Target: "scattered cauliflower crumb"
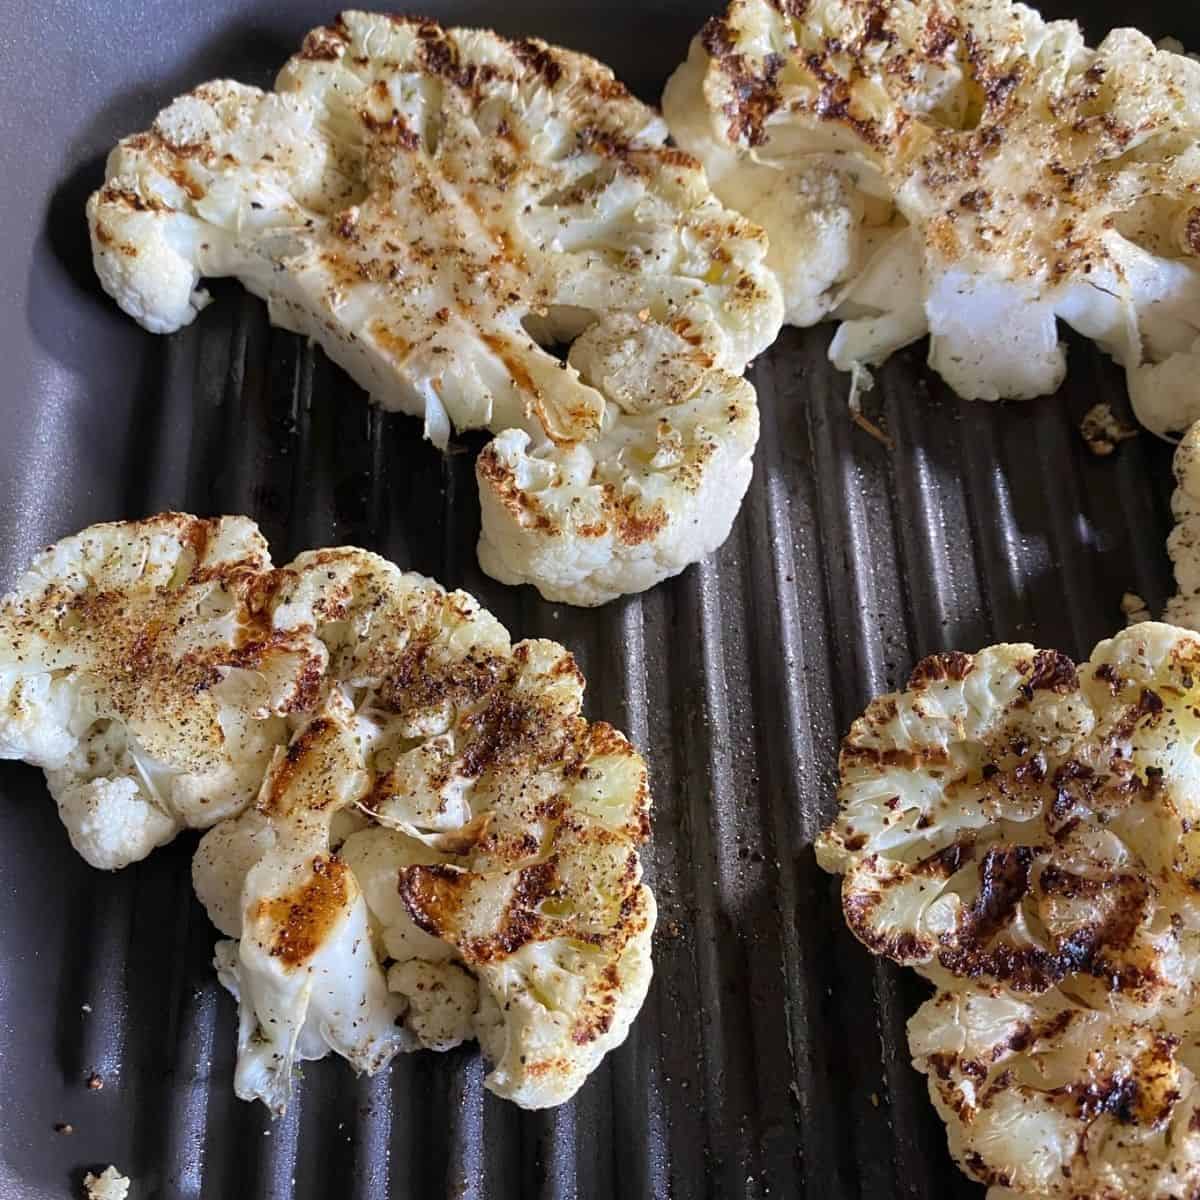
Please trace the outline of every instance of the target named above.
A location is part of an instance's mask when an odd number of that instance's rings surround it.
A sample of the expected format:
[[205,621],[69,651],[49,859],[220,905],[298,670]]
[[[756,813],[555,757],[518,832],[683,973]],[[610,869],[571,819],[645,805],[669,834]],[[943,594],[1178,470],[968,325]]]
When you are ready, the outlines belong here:
[[1137,430],[1126,425],[1116,417],[1108,403],[1102,402],[1091,407],[1083,417],[1080,427],[1081,435],[1091,453],[1099,457],[1110,456],[1121,442],[1137,436]]
[[1135,625],[1151,619],[1149,608],[1145,599],[1136,593],[1127,592],[1122,595],[1120,607],[1128,625]]
[[115,1167],[110,1165],[98,1176],[90,1172],[83,1179],[87,1200],[126,1200],[130,1192],[131,1180],[117,1171]]

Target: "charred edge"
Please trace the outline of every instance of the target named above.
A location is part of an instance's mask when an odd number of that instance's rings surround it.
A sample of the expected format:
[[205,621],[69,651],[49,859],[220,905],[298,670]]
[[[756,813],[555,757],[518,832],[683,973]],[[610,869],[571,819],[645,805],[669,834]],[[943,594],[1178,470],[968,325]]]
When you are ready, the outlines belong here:
[[934,746],[903,749],[894,747],[880,748],[874,746],[854,744],[849,738],[843,744],[839,764],[843,773],[848,767],[869,766],[881,769],[896,769],[912,771],[931,766],[947,766],[950,762],[950,756],[946,748]]
[[1190,209],[1185,219],[1184,228],[1184,244],[1190,254],[1200,256],[1200,206]]
[[303,61],[332,61],[341,57],[345,50],[348,40],[346,29],[340,15],[333,25],[314,29],[307,35],[297,57]]
[[1111,664],[1103,663],[1095,669],[1095,677],[1105,683],[1113,696],[1118,696],[1125,684]]
[[995,847],[987,851],[979,867],[980,892],[967,917],[971,937],[984,943],[1011,922],[1021,901],[1029,890],[1034,853],[1030,846]]
[[964,840],[952,844],[920,861],[911,868],[914,875],[925,875],[935,878],[948,879],[974,858],[975,848],[971,841]]
[[219,523],[217,519],[194,519],[188,523],[181,539],[193,556],[194,560],[192,570],[189,574],[188,583],[196,582],[201,572],[205,568],[208,549]]
[[961,681],[974,669],[974,658],[970,655],[955,651],[926,657],[915,666],[909,677],[907,685],[908,689],[919,689],[941,681]]
[[1175,1053],[1181,1041],[1174,1035],[1157,1034],[1149,1047],[1137,1056],[1130,1073],[1072,1083],[1053,1090],[1051,1094],[1067,1097],[1075,1103],[1079,1120],[1089,1123],[1104,1115],[1112,1116],[1119,1124],[1155,1126],[1166,1120],[1180,1097],[1176,1079]]
[[894,930],[885,935],[877,932],[872,919],[881,899],[880,893],[843,892],[843,913],[848,926],[862,944],[873,953],[902,964],[928,963],[934,949],[933,941],[908,930]]
[[655,540],[669,524],[669,515],[660,501],[643,510],[635,496],[619,496],[616,485],[606,482],[602,487],[605,509],[621,543],[631,547]]
[[477,476],[489,489],[522,528],[531,528],[548,536],[559,533],[558,527],[534,495],[520,488],[514,474],[502,460],[495,447],[489,444],[479,454],[476,461]]
[[1078,689],[1078,678],[1075,664],[1068,656],[1058,651],[1048,650],[1040,650],[1035,655],[1028,678],[1021,686],[1021,693],[1027,699],[1032,699],[1035,691],[1049,691],[1062,696]]
[[378,118],[366,110],[360,114],[363,123],[370,131],[389,143],[393,143],[408,151],[416,151],[421,148],[421,138],[408,124],[402,114],[395,110],[386,118]]
[[107,184],[101,189],[99,197],[101,203],[119,205],[137,212],[169,213],[175,210],[154,196],[143,196],[131,189],[117,186],[113,184]]
[[818,119],[844,124],[853,130],[867,145],[879,150],[885,149],[887,140],[877,121],[855,115],[851,110],[852,94],[849,82],[834,70],[829,69],[826,56],[813,53],[805,57],[805,65],[810,72],[821,84],[821,89],[812,110]]
[[284,755],[271,774],[268,789],[256,806],[258,811],[268,814],[281,810],[284,796],[292,784],[300,765],[311,750],[324,736],[335,728],[334,721],[325,717],[319,717],[310,722],[289,744]]
[[511,43],[512,52],[525,67],[540,78],[549,87],[556,85],[563,76],[563,68],[552,48],[544,43],[531,39],[522,39]]
[[473,63],[464,64],[461,60],[457,46],[453,43],[441,26],[433,22],[418,25],[419,51],[423,66],[431,73],[464,91],[472,91],[477,83],[482,81],[482,77],[490,78],[494,73],[493,69],[480,67]]
[[519,872],[501,922],[491,937],[463,940],[458,936],[459,919],[468,891],[478,878],[474,874],[443,865],[403,868],[400,873],[399,892],[412,919],[424,931],[456,944],[470,964],[485,964],[509,956],[537,937],[541,928],[541,919],[535,909],[541,902],[559,894],[561,889],[555,860],[523,867]]

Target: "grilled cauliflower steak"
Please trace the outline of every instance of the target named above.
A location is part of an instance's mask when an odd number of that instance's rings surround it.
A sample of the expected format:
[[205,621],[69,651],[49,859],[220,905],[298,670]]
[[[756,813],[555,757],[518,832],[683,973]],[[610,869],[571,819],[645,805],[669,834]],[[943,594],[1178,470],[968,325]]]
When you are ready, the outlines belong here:
[[253,607],[253,586],[270,567],[268,548],[252,521],[238,517],[203,520],[181,514],[165,514],[146,521],[96,525],[47,549],[0,604],[0,755],[42,767],[75,849],[95,867],[114,869],[142,858],[186,826],[203,828],[240,810],[254,798],[275,747],[288,738],[283,714],[304,705],[325,663],[321,644],[301,636],[278,635],[262,626]]
[[[590,605],[649,586],[711,551],[724,539],[744,493],[757,431],[754,391],[737,376],[777,333],[783,309],[761,230],[720,206],[694,159],[666,145],[665,124],[594,60],[532,40],[510,42],[485,31],[444,29],[431,22],[351,12],[310,34],[269,93],[223,80],[204,85],[165,108],[149,131],[124,139],[109,156],[106,183],[87,204],[95,264],[104,288],[144,327],[166,333],[191,321],[207,301],[200,277],[233,275],[266,300],[274,323],[314,339],[383,407],[423,417],[427,436],[444,448],[452,429],[485,428],[501,436],[478,473],[484,514],[480,550],[485,569],[506,582],[533,582],[550,599]],[[663,385],[639,358],[686,359]],[[544,346],[586,338],[563,362]]]
[[207,833],[193,863],[196,891],[221,931],[238,940],[218,947],[218,969],[242,1007],[237,1093],[281,1109],[287,1102],[292,1060],[318,1057],[331,1047],[360,1069],[374,1070],[398,1049],[445,1049],[477,1036],[491,1065],[486,1085],[527,1108],[561,1103],[576,1091],[607,1051],[622,1042],[649,986],[654,901],[641,879],[637,847],[649,833],[649,797],[643,761],[619,732],[581,717],[583,681],[568,651],[548,640],[512,644],[504,628],[465,593],[450,593],[367,552],[350,548],[308,552],[274,574],[262,590],[264,618],[281,639],[315,639],[329,661],[311,719],[278,755],[254,808]]
[[850,928],[872,951],[917,968],[940,989],[910,1023],[911,1051],[950,1130],[950,1146],[963,1169],[979,1180],[1031,1196],[1167,1199],[1200,1187],[1194,1068],[1200,976],[1200,894],[1197,890],[1200,804],[1200,637],[1173,626],[1143,622],[1100,644],[1079,669],[1065,655],[1018,644],[934,656],[917,665],[906,690],[874,700],[842,745],[839,816],[816,843],[819,864],[843,876],[842,905]]
[[842,321],[829,351],[832,362],[869,386],[869,367],[928,333],[930,365],[965,399],[1025,398],[1055,391],[1067,365],[1055,324],[1060,319],[1094,341],[1126,368],[1137,415],[1155,431],[1180,430],[1200,415],[1194,368],[1200,313],[1200,148],[1200,63],[1156,47],[1136,30],[1117,30],[1091,50],[1074,22],[1048,22],[1013,0],[934,0],[881,6],[873,0],[819,0],[799,6],[777,0],[733,0],[725,14],[709,21],[665,90],[664,111],[678,144],[703,160],[716,194],[767,229],[790,323],[807,325],[828,317]]

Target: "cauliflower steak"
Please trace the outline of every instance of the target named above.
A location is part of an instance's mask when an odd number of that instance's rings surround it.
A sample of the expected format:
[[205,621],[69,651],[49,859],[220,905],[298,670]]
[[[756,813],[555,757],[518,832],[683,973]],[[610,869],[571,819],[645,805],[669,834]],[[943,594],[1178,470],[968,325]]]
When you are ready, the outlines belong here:
[[[87,204],[94,259],[101,282],[122,308],[153,332],[169,332],[193,320],[207,300],[200,277],[233,275],[268,303],[272,322],[316,340],[382,407],[423,417],[427,436],[443,448],[452,430],[483,428],[497,434],[476,472],[484,511],[479,555],[486,570],[504,582],[533,582],[548,599],[591,605],[650,586],[715,549],[726,537],[748,483],[758,426],[754,391],[740,376],[748,361],[774,339],[783,308],[761,230],[719,205],[695,160],[666,144],[666,125],[594,60],[533,40],[509,41],[484,31],[441,28],[433,22],[349,12],[309,36],[268,93],[228,81],[206,83],[161,112],[150,130],[124,139],[109,156],[105,184]],[[545,347],[575,341],[564,362]]]
[[709,21],[665,90],[663,109],[678,144],[703,160],[717,196],[766,228],[790,323],[807,326],[829,316],[841,322],[830,349],[831,362],[854,375],[854,392],[893,351],[928,334],[930,364],[958,394],[968,399],[1029,398],[1057,390],[1067,370],[1056,322],[1063,321],[1096,342],[1125,368],[1138,417],[1154,431],[1180,430],[1200,415],[1196,375],[1200,328],[1200,63],[1155,45],[1134,29],[1115,30],[1095,49],[1087,47],[1075,22],[1046,20],[1013,0],[939,0],[886,4],[871,0],[732,0],[725,14]]
[[194,860],[195,889],[220,930],[236,940],[217,948],[221,978],[240,999],[238,1094],[284,1108],[293,1061],[334,1051],[370,1071],[400,1049],[445,1049],[477,1037],[491,1066],[486,1086],[525,1107],[544,1107],[568,1100],[608,1051],[623,1041],[650,985],[654,900],[642,880],[638,847],[649,834],[649,794],[643,760],[617,730],[581,717],[583,680],[569,652],[549,640],[512,643],[503,627],[464,592],[451,593],[368,552],[346,548],[307,553],[273,574],[263,615],[280,637],[318,640],[329,657],[314,715],[278,755],[254,808],[207,833]]
[[1018,1195],[1164,1200],[1200,1189],[1200,1094],[1196,1087],[1200,964],[1200,638],[1174,626],[1143,622],[1100,644],[1080,668],[1064,655],[1020,644],[932,656],[918,665],[905,691],[875,699],[844,740],[838,816],[816,845],[819,864],[843,876],[842,903],[849,928],[874,952],[915,967],[939,989],[910,1022],[911,1052],[949,1129],[951,1150],[969,1175]]

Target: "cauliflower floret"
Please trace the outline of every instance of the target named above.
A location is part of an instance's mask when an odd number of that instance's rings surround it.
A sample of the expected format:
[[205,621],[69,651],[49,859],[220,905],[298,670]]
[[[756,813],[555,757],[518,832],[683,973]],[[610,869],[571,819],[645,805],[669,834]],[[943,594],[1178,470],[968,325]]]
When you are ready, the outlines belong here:
[[[269,93],[223,81],[207,84],[163,110],[150,131],[123,140],[110,158],[107,183],[87,205],[95,263],[103,285],[129,313],[155,332],[185,324],[206,300],[197,287],[201,275],[235,275],[267,302],[274,323],[315,339],[383,407],[424,417],[426,435],[443,448],[453,428],[526,436],[545,471],[568,475],[581,453],[601,463],[623,500],[641,492],[645,463],[622,455],[656,414],[667,436],[688,438],[693,418],[674,407],[686,396],[626,369],[588,371],[577,355],[563,362],[543,346],[641,317],[646,338],[667,349],[673,330],[703,338],[705,395],[737,395],[739,408],[754,410],[753,391],[734,380],[778,332],[783,307],[760,230],[715,201],[698,164],[666,144],[666,126],[591,59],[530,40],[509,42],[489,32],[442,29],[434,23],[351,12],[310,35]],[[541,510],[507,487],[504,504],[485,502],[484,563],[504,580],[530,580],[554,599],[591,604],[649,586],[714,548],[725,535],[745,488],[754,428],[751,418],[717,420],[715,407],[706,423],[705,454],[690,454],[688,472],[655,476],[671,496],[669,521],[650,495],[632,530],[594,537],[565,522],[524,537]],[[705,506],[711,494],[723,497],[714,514]]]
[[388,982],[409,1002],[405,1025],[425,1044],[442,1046],[461,1037],[469,988],[449,972],[466,968],[477,982],[479,1003],[470,1010],[471,1026],[491,1064],[486,1086],[530,1108],[560,1103],[574,1093],[608,1050],[620,1044],[643,1000],[650,978],[649,942],[654,920],[653,898],[641,884],[637,845],[647,837],[649,797],[643,761],[617,731],[581,717],[583,681],[570,655],[552,641],[510,643],[502,627],[463,593],[447,594],[360,551],[325,551],[284,570],[274,613],[284,628],[312,627],[330,648],[330,672],[358,688],[358,720],[371,731],[373,783],[363,805],[377,824],[349,836],[340,855],[359,879],[384,952],[395,961]]
[[[0,748],[42,765],[76,847],[97,866],[120,866],[208,816],[223,817],[201,840],[192,864],[195,890],[221,934],[214,966],[240,1007],[236,1093],[282,1112],[290,1096],[293,1063],[336,1052],[361,1071],[375,1072],[399,1050],[448,1047],[477,1035],[494,1064],[487,1085],[529,1107],[558,1103],[572,1095],[608,1050],[621,1043],[649,985],[654,903],[641,878],[637,848],[650,832],[645,764],[618,732],[581,718],[583,680],[569,652],[548,640],[518,643],[474,600],[354,547],[313,551],[274,571],[262,539],[249,521],[166,515],[143,522],[93,528],[50,549],[0,606]],[[508,897],[487,919],[485,896]]]
[[94,526],[48,549],[0,603],[0,757],[21,759],[43,768],[75,848],[96,867],[112,869],[134,862],[187,826],[204,828],[244,807],[254,797],[273,751],[288,735],[283,715],[306,702],[305,682],[324,667],[321,644],[304,637],[263,639],[254,610],[253,586],[271,566],[266,546],[253,523],[243,518],[202,519],[169,513],[145,521]]
[[1200,638],[1170,626],[1146,622],[1100,644],[1079,672],[1066,656],[1025,645],[994,646],[978,653],[933,656],[917,667],[906,691],[876,699],[853,727],[841,751],[840,815],[816,846],[821,866],[843,874],[843,910],[853,931],[874,951],[918,967],[935,980],[989,979],[1021,992],[1037,993],[1068,981],[1076,998],[1137,1015],[1186,1011],[1196,1000],[1200,969],[1200,910],[1190,885],[1200,859],[1195,823],[1200,816],[1200,761],[1191,748],[1200,735],[1193,678],[1200,678]]
[[[439,963],[454,957],[454,948],[415,925],[401,897],[398,886],[399,871],[410,866],[439,864],[447,860],[445,855],[432,849],[417,837],[373,824],[349,837],[339,853],[353,872],[362,890],[386,957],[396,963],[418,960],[428,963]],[[397,992],[403,989],[390,983]]]
[[[120,727],[111,727],[86,741],[84,755],[87,766],[84,771],[68,769],[46,771],[47,783],[73,847],[90,865],[103,870],[115,870],[146,857],[153,849],[172,840],[180,828],[179,820],[147,796],[130,762],[96,755],[95,745],[109,742],[111,731]],[[89,777],[91,770],[100,770],[101,774]]]
[[1056,989],[1035,999],[971,988],[940,993],[922,1006],[909,1023],[910,1046],[917,1069],[928,1076],[930,1096],[948,1128],[951,1151],[965,1173],[996,1188],[989,1200],[1002,1196],[1051,1198],[1104,1197],[1108,1200],[1172,1200],[1200,1189],[1200,1089],[1197,1085],[1196,1027],[1192,1018],[1166,1024],[1125,1022],[1105,1011],[1082,1006]]
[[514,648],[514,671],[486,701],[460,721],[455,732],[455,768],[478,774],[470,800],[475,833],[439,864],[406,866],[399,871],[401,896],[412,923],[448,943],[480,982],[480,1003],[475,1030],[491,1066],[486,1086],[526,1107],[544,1107],[569,1099],[608,1050],[621,1043],[646,994],[651,974],[649,945],[656,914],[652,895],[643,885],[636,847],[646,836],[648,799],[644,763],[619,733],[602,724],[589,725],[578,715],[583,684],[569,655],[553,643],[535,641]]
[[388,993],[369,930],[367,908],[351,869],[330,850],[330,827],[335,813],[365,796],[371,779],[364,767],[365,752],[349,700],[335,690],[319,715],[305,725],[269,770],[254,809],[206,834],[192,864],[196,890],[216,924],[239,940],[219,944],[216,957],[218,976],[239,1002],[239,1031],[235,1089],[240,1099],[260,1099],[273,1110],[282,1113],[290,1099],[293,1062],[320,1058],[332,1049],[358,1069],[373,1073],[412,1042],[398,1026],[404,1006]]
[[392,964],[387,977],[389,989],[407,998],[409,1006],[406,1022],[424,1047],[439,1051],[451,1049],[474,1036],[476,1012],[479,1006],[479,989],[475,978],[455,961],[430,962],[412,959]]
[[663,408],[627,401],[625,412],[607,408],[598,437],[564,452],[554,447],[537,447],[523,430],[507,430],[484,448],[475,464],[483,518],[478,557],[486,572],[505,583],[535,583],[547,599],[599,605],[622,591],[645,589],[706,556],[725,541],[749,484],[759,424],[754,391],[746,381],[723,372],[697,370],[691,347],[676,332],[630,319],[614,338],[610,322],[599,322],[578,340],[570,353],[585,378],[605,379],[620,394],[651,394],[660,386],[671,397]]
[[854,391],[871,380],[867,369],[928,332],[932,367],[965,399],[1031,397],[1056,390],[1067,370],[1056,322],[1066,321],[1125,366],[1139,419],[1156,432],[1181,429],[1200,415],[1195,365],[1200,324],[1200,211],[1194,193],[1200,174],[1200,63],[1155,46],[1135,30],[1115,30],[1093,51],[1072,21],[1048,22],[1013,0],[949,0],[881,6],[873,0],[813,0],[800,15],[771,0],[732,0],[725,14],[709,21],[664,92],[663,110],[677,142],[704,162],[716,194],[766,228],[790,323],[809,324],[828,316],[843,321],[829,353],[836,366],[854,372]]

